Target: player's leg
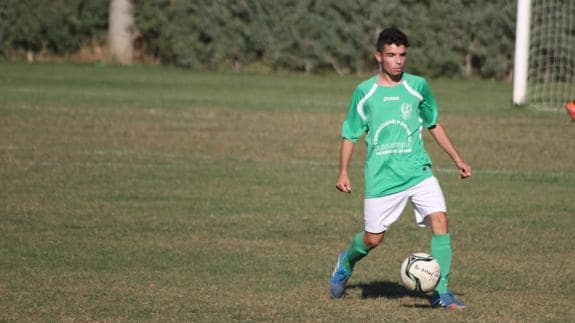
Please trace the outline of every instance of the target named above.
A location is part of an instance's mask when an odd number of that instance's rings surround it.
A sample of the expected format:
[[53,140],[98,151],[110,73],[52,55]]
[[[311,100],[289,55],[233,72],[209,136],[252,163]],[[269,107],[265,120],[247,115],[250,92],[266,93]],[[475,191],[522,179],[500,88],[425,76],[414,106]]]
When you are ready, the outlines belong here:
[[448,224],[446,212],[437,212],[428,215],[426,218],[431,228],[432,232],[431,243],[430,247],[432,256],[437,260],[440,266],[441,272],[440,280],[435,290],[440,294],[448,291],[447,287],[451,265],[452,252],[451,251],[451,238],[448,229]]
[[379,198],[367,199],[364,202],[364,209],[365,231],[357,233],[352,240],[351,245],[345,250],[340,253],[334,270],[330,279],[330,291],[333,298],[341,298],[344,294],[346,285],[351,275],[356,264],[368,254],[370,250],[376,247],[383,241],[385,230],[394,222],[398,219],[406,204],[409,195],[402,193],[395,194]]
[[447,214],[444,212],[438,212],[429,215],[426,217],[432,229],[431,250],[431,255],[436,258],[440,266],[441,275],[440,276],[440,280],[431,298],[431,305],[434,307],[442,307],[454,310],[465,308],[465,305],[450,292],[448,288],[449,275],[451,267],[452,252],[451,243],[451,237],[448,230]]
[[347,271],[351,273],[356,263],[365,257],[373,247],[366,243],[366,233],[362,232],[358,232],[354,237],[350,246],[347,250],[345,259],[344,260],[344,267]]
[[330,279],[330,292],[332,297],[336,298],[340,298],[344,295],[347,282],[351,276],[355,264],[369,253],[369,248],[364,241],[364,235],[362,232],[358,232],[353,238],[350,247],[339,254],[335,268]]
[[448,289],[449,276],[451,267],[452,256],[451,239],[449,232],[448,221],[444,197],[436,177],[432,177],[413,188],[412,202],[413,202],[417,220],[420,226],[430,226],[432,231],[431,244],[431,254],[439,263],[441,272],[440,276],[440,280],[432,298],[432,306],[444,307],[452,309],[459,309],[465,307],[461,301],[457,300],[453,294]]

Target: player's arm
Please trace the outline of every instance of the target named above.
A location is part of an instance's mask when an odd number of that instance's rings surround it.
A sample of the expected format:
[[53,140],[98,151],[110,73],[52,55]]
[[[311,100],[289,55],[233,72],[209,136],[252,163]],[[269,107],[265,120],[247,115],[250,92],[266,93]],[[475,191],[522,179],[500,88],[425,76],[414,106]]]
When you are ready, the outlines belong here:
[[340,152],[339,167],[339,176],[336,185],[337,189],[341,191],[341,192],[350,193],[352,189],[348,171],[355,144],[351,141],[345,138],[343,138],[341,142]]
[[471,167],[466,163],[464,161],[458,152],[448,136],[446,131],[438,122],[437,124],[429,128],[430,133],[438,144],[451,158],[454,162],[459,171],[460,177],[465,178],[471,176]]
[[357,139],[362,136],[367,132],[367,121],[365,115],[362,115],[358,107],[365,94],[364,90],[359,85],[354,91],[351,97],[346,117],[342,124],[341,137],[342,139],[340,149],[339,170],[339,174],[336,186],[340,192],[351,193],[352,189],[351,183],[348,172],[349,166]]

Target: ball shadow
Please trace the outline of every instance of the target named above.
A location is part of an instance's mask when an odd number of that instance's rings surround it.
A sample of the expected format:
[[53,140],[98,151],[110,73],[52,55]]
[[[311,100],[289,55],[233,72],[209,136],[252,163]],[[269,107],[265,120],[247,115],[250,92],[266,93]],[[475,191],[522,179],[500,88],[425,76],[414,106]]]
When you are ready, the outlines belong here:
[[361,283],[351,284],[346,287],[349,289],[358,289],[358,288],[362,290],[362,298],[369,299],[378,298],[399,299],[397,298],[409,297],[417,299],[423,299],[428,300],[429,296],[425,294],[414,292],[408,290],[404,287],[396,282],[384,281],[375,281],[367,283]]

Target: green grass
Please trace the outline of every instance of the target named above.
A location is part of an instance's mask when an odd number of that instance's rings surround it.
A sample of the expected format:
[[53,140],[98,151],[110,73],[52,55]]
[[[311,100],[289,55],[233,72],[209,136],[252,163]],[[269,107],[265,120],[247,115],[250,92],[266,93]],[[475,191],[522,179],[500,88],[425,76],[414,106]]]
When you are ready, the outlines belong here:
[[3,62],[0,68],[0,321],[403,321],[568,321],[575,317],[574,248],[575,127],[564,114],[511,109],[510,103],[511,84],[501,82],[430,80],[441,107],[441,120],[467,161],[474,167],[474,177],[461,182],[449,161],[432,141],[427,144],[447,198],[455,254],[450,286],[469,306],[458,313],[428,309],[426,298],[406,292],[399,284],[399,264],[408,253],[428,250],[429,231],[416,228],[410,208],[388,233],[385,243],[357,266],[345,300],[335,301],[328,297],[328,279],[338,253],[362,227],[362,144],[358,146],[351,170],[356,191],[348,196],[335,190],[340,126],[350,94],[360,77],[202,73],[147,66],[129,67],[57,64],[14,64]]

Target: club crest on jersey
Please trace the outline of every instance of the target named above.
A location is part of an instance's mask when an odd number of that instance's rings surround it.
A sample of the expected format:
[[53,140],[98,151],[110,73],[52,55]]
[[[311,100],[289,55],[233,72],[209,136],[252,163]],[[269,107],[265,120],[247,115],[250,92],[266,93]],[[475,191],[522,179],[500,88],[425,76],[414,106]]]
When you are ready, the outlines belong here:
[[412,110],[412,105],[408,103],[404,103],[401,105],[401,109],[402,117],[405,121],[406,120],[410,117]]

